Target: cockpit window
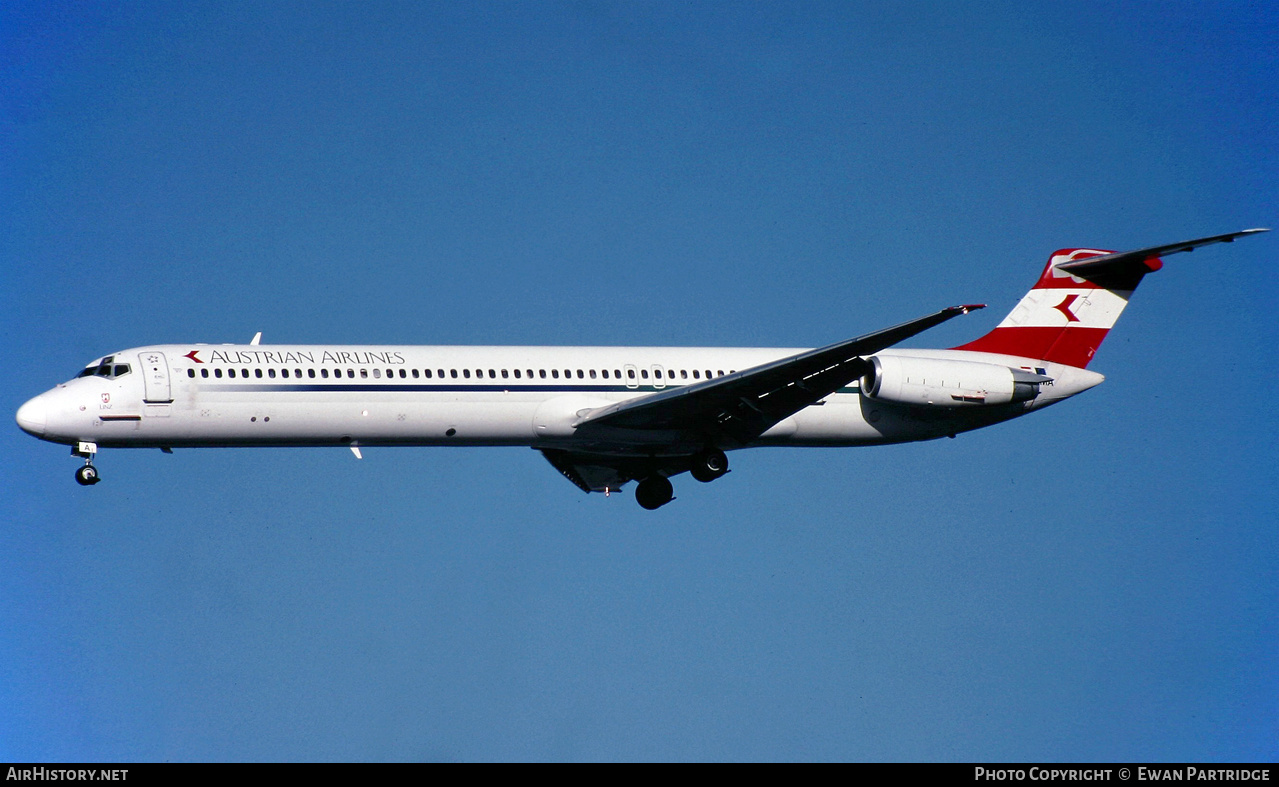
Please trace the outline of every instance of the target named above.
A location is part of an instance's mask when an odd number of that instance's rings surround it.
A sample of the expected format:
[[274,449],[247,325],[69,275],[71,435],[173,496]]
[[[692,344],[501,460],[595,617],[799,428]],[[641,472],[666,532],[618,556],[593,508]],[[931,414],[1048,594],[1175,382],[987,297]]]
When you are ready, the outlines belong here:
[[109,379],[114,379],[129,374],[131,370],[130,364],[116,363],[112,363],[114,356],[108,356],[96,365],[87,367],[80,372],[76,377],[100,376]]

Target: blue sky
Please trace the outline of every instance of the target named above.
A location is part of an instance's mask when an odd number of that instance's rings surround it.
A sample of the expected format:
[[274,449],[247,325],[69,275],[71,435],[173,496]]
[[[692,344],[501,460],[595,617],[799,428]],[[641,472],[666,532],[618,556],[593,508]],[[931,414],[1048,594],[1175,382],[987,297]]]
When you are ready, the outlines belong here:
[[[305,450],[106,451],[98,460],[105,482],[87,490],[72,482],[76,459],[9,426],[0,438],[0,760],[1274,760],[1279,753],[1279,540],[1277,529],[1274,236],[1177,256],[1146,282],[1092,365],[1108,382],[1063,406],[949,441],[856,450],[760,450],[733,455],[734,473],[708,486],[676,478],[677,502],[651,514],[622,497],[584,496],[528,449]],[[8,339],[7,412],[109,351],[158,342],[342,343],[820,345],[962,303],[992,305],[913,339],[908,346],[954,346],[991,328],[1016,302],[1057,247],[1135,248],[1276,223],[1279,12],[1267,3],[615,3],[15,3],[0,7],[0,325]]]

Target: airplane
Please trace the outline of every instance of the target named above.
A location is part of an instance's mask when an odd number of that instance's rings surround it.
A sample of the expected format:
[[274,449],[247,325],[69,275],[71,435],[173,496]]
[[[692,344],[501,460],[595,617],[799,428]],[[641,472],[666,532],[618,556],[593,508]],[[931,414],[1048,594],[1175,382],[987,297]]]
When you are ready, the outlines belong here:
[[360,459],[362,448],[380,446],[528,446],[540,451],[552,466],[583,491],[609,494],[636,480],[635,498],[644,509],[657,509],[675,499],[670,478],[686,471],[699,482],[711,482],[728,472],[727,451],[759,446],[864,446],[937,439],[1003,422],[1070,398],[1103,382],[1104,376],[1086,368],[1144,276],[1161,268],[1163,257],[1269,230],[1253,229],[1128,252],[1078,248],[1054,252],[1034,286],[993,331],[951,349],[891,349],[902,340],[984,305],[953,306],[902,324],[819,348],[261,345],[259,332],[248,345],[166,344],[122,350],[95,360],[74,377],[23,404],[15,415],[19,428],[44,441],[67,444],[85,463],[75,471],[76,482],[89,487],[101,480],[93,460],[99,448],[146,448],[346,446]]

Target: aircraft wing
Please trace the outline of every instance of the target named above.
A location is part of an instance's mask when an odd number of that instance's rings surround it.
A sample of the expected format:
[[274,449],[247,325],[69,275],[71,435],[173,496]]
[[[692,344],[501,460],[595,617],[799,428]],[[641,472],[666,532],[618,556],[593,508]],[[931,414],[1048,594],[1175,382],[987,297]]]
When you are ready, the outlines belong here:
[[707,381],[665,390],[592,411],[576,424],[578,436],[587,436],[594,430],[604,429],[693,431],[705,434],[717,443],[726,446],[746,444],[783,419],[816,403],[863,374],[868,364],[862,356],[875,353],[952,318],[984,306],[980,305],[954,306],[913,321]]

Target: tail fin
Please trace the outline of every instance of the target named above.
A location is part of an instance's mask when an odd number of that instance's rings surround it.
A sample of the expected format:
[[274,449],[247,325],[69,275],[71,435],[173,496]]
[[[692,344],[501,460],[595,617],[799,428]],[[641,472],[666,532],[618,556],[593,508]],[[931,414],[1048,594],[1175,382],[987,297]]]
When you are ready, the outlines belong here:
[[954,349],[1004,354],[1044,360],[1081,368],[1086,367],[1125,307],[1130,296],[1145,273],[1160,269],[1162,263],[1157,257],[1139,263],[1121,283],[1112,284],[1116,289],[1107,289],[1084,278],[1066,273],[1057,265],[1112,254],[1108,251],[1089,249],[1063,249],[1053,254],[1036,284],[998,326],[985,336]]
[[1121,253],[1090,249],[1063,249],[1053,254],[1036,284],[1000,324],[985,336],[954,349],[1012,355],[1085,368],[1124,309],[1132,293],[1146,274],[1159,270],[1163,264],[1160,256],[1186,251],[1219,242],[1231,242],[1237,237],[1267,230],[1255,229],[1180,243]]

